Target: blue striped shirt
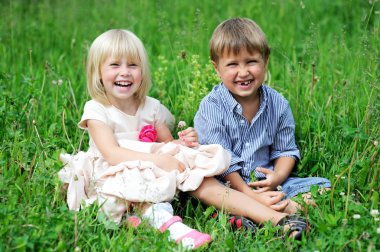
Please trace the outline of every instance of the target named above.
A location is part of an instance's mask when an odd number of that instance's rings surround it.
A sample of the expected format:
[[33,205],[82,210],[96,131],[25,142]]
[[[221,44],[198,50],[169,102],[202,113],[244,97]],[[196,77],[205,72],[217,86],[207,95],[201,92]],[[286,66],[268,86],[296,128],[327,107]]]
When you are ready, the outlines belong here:
[[257,167],[264,167],[273,170],[273,161],[278,158],[284,156],[292,157],[298,161],[300,158],[300,154],[295,142],[295,138],[294,134],[295,124],[291,109],[288,102],[283,96],[273,89],[264,85],[260,89],[260,108],[250,124],[242,113],[243,111],[241,106],[233,97],[226,87],[221,83],[213,88],[213,89],[201,102],[194,119],[194,126],[198,133],[200,144],[220,144],[231,153],[232,157],[229,169],[218,177],[221,179],[233,172],[237,171],[246,183],[251,182],[250,173],[255,172],[255,178],[265,178],[264,174],[255,171]]

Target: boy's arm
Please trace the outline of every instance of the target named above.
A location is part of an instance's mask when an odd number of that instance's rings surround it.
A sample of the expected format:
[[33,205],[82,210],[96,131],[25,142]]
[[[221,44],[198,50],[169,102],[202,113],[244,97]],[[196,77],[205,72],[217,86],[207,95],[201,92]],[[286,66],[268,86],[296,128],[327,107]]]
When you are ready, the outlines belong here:
[[282,112],[278,125],[278,129],[275,137],[271,147],[270,160],[274,161],[274,171],[267,169],[258,167],[256,170],[265,174],[266,178],[265,180],[253,182],[249,183],[250,186],[258,188],[257,192],[261,192],[270,190],[274,190],[287,179],[294,167],[296,163],[300,158],[300,154],[295,141],[295,122],[288,102],[286,101],[281,107],[285,108]]
[[274,171],[264,168],[259,167],[255,170],[265,174],[266,178],[265,180],[250,182],[247,184],[251,187],[258,188],[254,191],[259,193],[262,192],[272,190],[276,190],[277,186],[283,183],[289,176],[294,167],[296,160],[292,157],[280,157],[274,161]]

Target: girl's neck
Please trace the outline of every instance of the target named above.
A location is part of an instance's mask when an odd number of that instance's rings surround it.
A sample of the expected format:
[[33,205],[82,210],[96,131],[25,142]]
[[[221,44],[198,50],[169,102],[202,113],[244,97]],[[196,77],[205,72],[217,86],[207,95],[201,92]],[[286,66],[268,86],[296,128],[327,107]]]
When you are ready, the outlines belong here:
[[110,104],[119,110],[128,115],[134,116],[136,113],[138,109],[139,105],[139,103],[135,97],[131,97],[130,99],[124,100],[122,102],[118,101],[110,101]]

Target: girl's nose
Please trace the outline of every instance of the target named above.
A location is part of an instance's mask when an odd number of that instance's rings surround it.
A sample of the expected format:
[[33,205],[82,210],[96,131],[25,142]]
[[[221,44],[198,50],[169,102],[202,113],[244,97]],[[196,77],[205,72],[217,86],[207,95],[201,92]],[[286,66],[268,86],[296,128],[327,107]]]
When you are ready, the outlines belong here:
[[128,66],[123,66],[122,68],[121,66],[120,75],[126,76],[130,76],[131,74],[130,70]]

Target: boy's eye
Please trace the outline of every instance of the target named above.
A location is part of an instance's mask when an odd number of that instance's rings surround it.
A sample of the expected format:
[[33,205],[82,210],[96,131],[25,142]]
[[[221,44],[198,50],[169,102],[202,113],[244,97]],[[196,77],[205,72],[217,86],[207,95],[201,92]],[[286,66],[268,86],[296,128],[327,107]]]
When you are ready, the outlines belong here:
[[238,64],[234,62],[230,62],[232,63],[228,63],[227,66],[236,66]]

